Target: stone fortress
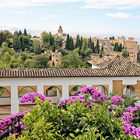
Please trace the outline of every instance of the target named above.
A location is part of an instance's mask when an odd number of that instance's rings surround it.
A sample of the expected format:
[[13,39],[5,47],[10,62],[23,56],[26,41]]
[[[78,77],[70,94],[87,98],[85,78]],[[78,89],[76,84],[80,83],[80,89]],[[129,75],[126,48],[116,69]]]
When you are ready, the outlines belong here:
[[[103,39],[99,39],[100,45],[100,46],[104,46],[105,50],[105,55],[116,55],[116,52],[113,51],[113,44],[114,46],[116,42],[119,46],[120,44],[125,48],[126,48],[129,53],[129,60],[132,62],[137,62],[137,55],[139,50],[139,46],[137,41],[135,41],[134,37],[128,37],[128,39],[127,39],[123,36],[121,37],[116,38],[118,39],[113,38],[115,39],[106,39],[108,38]],[[93,39],[95,45],[97,41],[97,38],[95,37]]]

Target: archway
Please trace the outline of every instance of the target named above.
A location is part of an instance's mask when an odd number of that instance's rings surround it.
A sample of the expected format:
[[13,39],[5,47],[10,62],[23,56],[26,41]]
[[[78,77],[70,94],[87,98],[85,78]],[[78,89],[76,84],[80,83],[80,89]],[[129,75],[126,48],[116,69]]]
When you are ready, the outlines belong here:
[[21,87],[23,88],[19,89],[19,97],[21,97],[27,93],[30,92],[36,92],[36,91],[33,87],[29,86],[24,86],[26,87]]
[[1,98],[5,98],[8,97],[6,98],[10,97],[10,92],[7,88],[3,87],[0,87],[0,96]]
[[48,99],[50,99],[52,103],[56,103],[60,101],[61,97],[62,97],[61,86],[45,86],[45,90],[44,93],[47,98],[48,96]]
[[47,88],[45,92],[45,96],[48,97],[53,97],[57,96],[61,97],[61,92],[59,88],[55,86],[51,86]]
[[73,93],[81,88],[85,87],[82,85],[73,85],[75,86],[70,86],[69,94],[70,96],[74,96],[74,94]]
[[[37,92],[37,87],[35,86],[20,86],[18,87],[18,91],[19,101],[21,97],[29,92]],[[20,103],[20,100],[19,103],[19,110],[20,112],[27,111],[33,108],[34,106],[34,104],[30,102],[26,103]]]
[[108,94],[108,90],[105,86],[101,85],[96,86],[97,89],[103,93]]
[[129,85],[128,85],[124,87],[123,91],[123,95],[125,95],[130,96],[130,97],[135,95],[135,88],[133,86]]

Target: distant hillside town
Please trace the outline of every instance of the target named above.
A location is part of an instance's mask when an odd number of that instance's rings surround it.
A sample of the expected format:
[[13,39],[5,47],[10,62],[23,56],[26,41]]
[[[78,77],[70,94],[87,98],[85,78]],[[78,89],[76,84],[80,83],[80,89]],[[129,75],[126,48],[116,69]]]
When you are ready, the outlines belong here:
[[40,36],[31,36],[25,28],[23,32],[21,30],[11,33],[10,31],[6,30],[0,32],[0,68],[97,68],[99,69],[104,67],[113,59],[117,56],[126,57],[132,62],[139,63],[140,61],[140,54],[138,42],[132,37],[125,38],[124,36],[117,38],[113,36],[104,38],[100,38],[93,36],[89,37],[85,37],[78,35],[76,37],[70,36],[67,32],[65,34],[61,25],[58,29],[57,33],[53,34],[51,32],[47,32],[43,31]]

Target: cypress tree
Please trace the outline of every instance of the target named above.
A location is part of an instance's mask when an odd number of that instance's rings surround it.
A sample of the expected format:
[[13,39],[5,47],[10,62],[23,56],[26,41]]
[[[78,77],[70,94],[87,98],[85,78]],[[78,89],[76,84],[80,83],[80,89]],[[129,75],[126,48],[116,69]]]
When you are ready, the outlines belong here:
[[22,31],[20,30],[19,29],[18,36],[22,35]]
[[28,35],[27,32],[27,30],[25,28],[23,33],[26,37]]
[[71,37],[70,36],[69,43],[69,50],[71,50],[71,52],[74,48],[73,38]]
[[95,53],[99,54],[100,50],[99,39],[97,39],[97,41],[95,49]]
[[94,46],[94,42],[92,42],[91,36],[88,40],[88,45],[90,49],[91,47],[93,54],[95,50]]
[[80,43],[80,50],[82,48],[83,42],[83,38],[81,36]]
[[69,50],[70,38],[69,33],[67,36],[65,47],[68,51]]
[[81,36],[77,35],[76,40],[75,48],[76,48],[80,47],[80,37]]
[[99,57],[102,58],[104,53],[104,47],[102,45],[100,52],[99,53]]

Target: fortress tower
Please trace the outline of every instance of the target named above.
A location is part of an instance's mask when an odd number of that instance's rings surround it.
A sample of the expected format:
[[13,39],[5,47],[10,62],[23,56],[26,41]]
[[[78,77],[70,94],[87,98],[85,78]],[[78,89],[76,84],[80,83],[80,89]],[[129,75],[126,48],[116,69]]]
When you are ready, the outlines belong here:
[[58,36],[62,36],[61,37],[63,36],[63,30],[60,24],[58,31]]

